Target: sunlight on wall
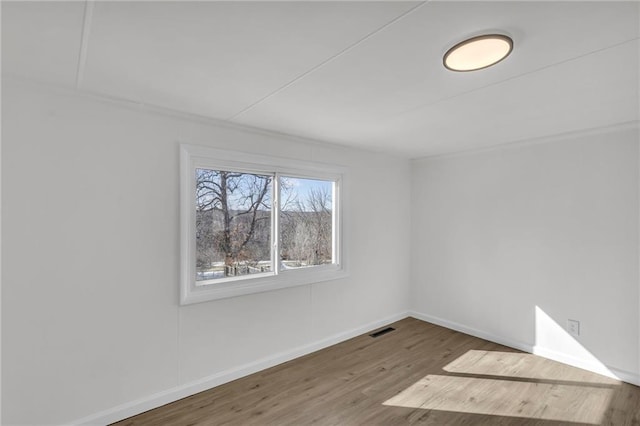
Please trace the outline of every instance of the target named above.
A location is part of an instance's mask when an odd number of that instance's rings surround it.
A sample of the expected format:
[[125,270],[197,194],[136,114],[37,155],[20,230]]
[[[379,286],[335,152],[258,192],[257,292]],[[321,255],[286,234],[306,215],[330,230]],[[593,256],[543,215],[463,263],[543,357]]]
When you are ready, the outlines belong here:
[[528,381],[488,379],[484,378],[436,375],[429,375],[382,404],[390,406],[479,414],[594,424],[600,423],[612,397],[614,388],[600,386],[552,383],[539,383]]
[[607,367],[590,352],[585,348],[560,325],[540,308],[541,307],[535,306],[535,344],[533,350],[534,354],[543,356],[558,361],[583,368],[612,378],[619,379],[615,374],[610,371]]

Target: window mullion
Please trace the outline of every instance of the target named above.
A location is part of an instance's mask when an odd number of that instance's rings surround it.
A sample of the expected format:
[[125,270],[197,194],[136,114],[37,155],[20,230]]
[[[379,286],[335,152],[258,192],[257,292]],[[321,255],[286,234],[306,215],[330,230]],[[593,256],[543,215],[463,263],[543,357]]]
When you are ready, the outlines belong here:
[[280,237],[279,227],[280,219],[279,221],[280,203],[280,174],[275,173],[273,181],[273,186],[272,188],[274,196],[274,201],[272,204],[272,236],[271,247],[272,269],[277,276],[280,271],[280,243],[279,245]]

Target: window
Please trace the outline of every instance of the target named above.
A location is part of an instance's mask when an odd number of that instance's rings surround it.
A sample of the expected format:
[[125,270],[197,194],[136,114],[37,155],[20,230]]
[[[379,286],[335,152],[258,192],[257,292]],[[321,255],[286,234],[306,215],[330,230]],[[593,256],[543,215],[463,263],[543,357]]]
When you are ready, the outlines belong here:
[[181,302],[186,304],[258,292],[344,277],[346,273],[341,257],[342,248],[341,227],[341,195],[343,191],[345,170],[340,167],[181,144],[181,237],[182,241]]

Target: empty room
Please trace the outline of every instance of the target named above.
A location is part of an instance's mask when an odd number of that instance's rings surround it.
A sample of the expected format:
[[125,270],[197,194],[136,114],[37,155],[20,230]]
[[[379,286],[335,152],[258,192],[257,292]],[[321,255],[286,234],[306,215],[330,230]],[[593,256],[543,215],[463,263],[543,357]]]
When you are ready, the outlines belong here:
[[496,425],[640,425],[640,1],[254,1],[1,1],[1,425],[11,425]]

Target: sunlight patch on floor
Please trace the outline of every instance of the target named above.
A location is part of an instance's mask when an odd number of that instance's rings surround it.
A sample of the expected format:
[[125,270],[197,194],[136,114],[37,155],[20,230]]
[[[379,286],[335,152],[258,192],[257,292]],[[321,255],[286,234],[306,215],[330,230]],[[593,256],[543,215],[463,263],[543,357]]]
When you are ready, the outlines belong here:
[[443,368],[446,372],[478,375],[499,376],[505,377],[560,381],[614,385],[621,383],[617,380],[567,365],[561,365],[556,362],[536,355],[523,353],[479,350],[470,350]]
[[613,389],[609,387],[583,385],[539,383],[524,381],[436,375],[428,375],[408,388],[383,403],[383,405],[431,410],[441,410],[465,413],[480,414],[594,424],[600,423],[612,397]]

